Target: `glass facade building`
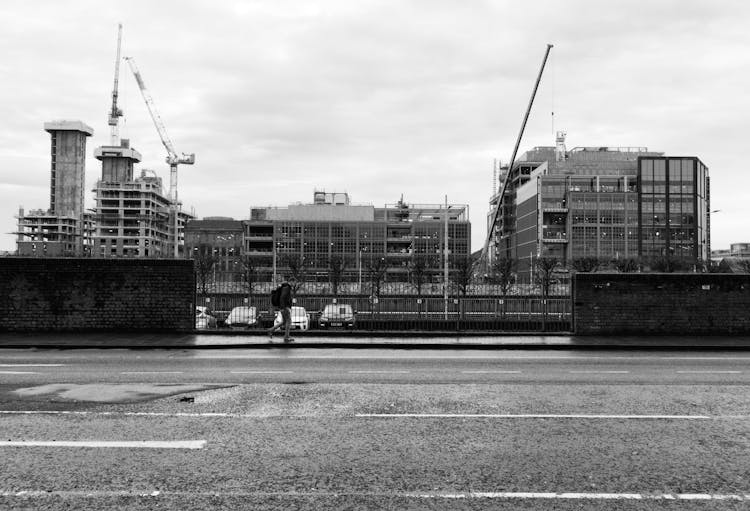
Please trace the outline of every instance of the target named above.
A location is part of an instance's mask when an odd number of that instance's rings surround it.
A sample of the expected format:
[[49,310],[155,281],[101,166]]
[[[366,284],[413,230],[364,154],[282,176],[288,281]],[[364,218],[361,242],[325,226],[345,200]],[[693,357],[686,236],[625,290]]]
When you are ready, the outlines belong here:
[[[306,280],[326,282],[330,277],[331,261],[337,260],[344,264],[340,281],[357,282],[367,270],[381,263],[385,268],[386,280],[390,282],[407,282],[410,269],[417,259],[424,265],[427,281],[441,282],[444,270],[444,253],[446,238],[449,256],[449,271],[454,269],[459,260],[469,258],[471,230],[467,205],[408,204],[401,202],[383,207],[352,205],[347,202],[343,204],[333,203],[296,204],[281,208],[251,208],[251,219],[239,221],[242,226],[241,250],[234,253],[236,257],[252,258],[264,279],[271,280],[287,273],[289,262],[302,263]],[[228,235],[214,229],[220,224],[211,222],[212,231],[208,232],[209,224],[204,221],[188,222],[186,245],[193,250],[196,246],[210,244],[212,239]],[[223,225],[234,228],[235,224],[225,221]],[[232,262],[227,261],[224,265],[227,270]]]
[[707,167],[696,157],[648,157],[639,159],[639,186],[638,190],[639,202],[639,226],[640,230],[639,253],[645,257],[652,257],[668,255],[684,259],[701,260],[708,260],[710,255],[709,212],[709,184]]
[[[670,256],[694,262],[708,259],[710,252],[709,179],[707,167],[697,157],[672,157],[649,151],[645,148],[577,148],[567,152],[559,147],[537,147],[521,156],[519,163],[509,170],[510,174],[496,229],[491,257],[509,257],[518,261],[519,279],[529,281],[534,257],[553,257],[558,259],[565,265],[581,257],[608,260]],[[491,206],[499,203],[497,193],[491,198]]]

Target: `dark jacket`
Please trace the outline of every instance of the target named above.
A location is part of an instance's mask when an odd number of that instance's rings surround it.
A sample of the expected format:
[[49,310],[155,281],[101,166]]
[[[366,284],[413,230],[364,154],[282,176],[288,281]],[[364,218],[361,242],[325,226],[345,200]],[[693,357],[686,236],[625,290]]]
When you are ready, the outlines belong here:
[[292,291],[291,286],[287,283],[283,283],[281,287],[280,298],[280,308],[288,308],[292,307]]

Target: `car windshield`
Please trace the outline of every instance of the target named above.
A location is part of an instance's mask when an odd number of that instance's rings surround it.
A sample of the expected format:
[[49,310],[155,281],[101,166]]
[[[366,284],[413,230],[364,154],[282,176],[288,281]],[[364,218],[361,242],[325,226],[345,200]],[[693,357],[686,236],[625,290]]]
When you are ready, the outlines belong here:
[[234,319],[248,318],[255,317],[256,313],[256,307],[235,307],[230,313],[229,318]]
[[326,305],[323,311],[323,315],[329,316],[332,315],[352,315],[352,309],[351,305],[345,304],[329,304],[331,305]]

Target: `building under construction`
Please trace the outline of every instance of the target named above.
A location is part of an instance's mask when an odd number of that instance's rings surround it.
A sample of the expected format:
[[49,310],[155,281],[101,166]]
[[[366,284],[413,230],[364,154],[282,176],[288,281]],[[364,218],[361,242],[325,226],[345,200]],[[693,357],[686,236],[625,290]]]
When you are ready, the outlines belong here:
[[18,210],[17,253],[23,256],[81,256],[90,254],[90,236],[93,226],[91,216],[84,211],[86,138],[93,135],[93,129],[80,121],[61,120],[44,123],[44,128],[50,135],[51,142],[50,185],[50,205],[48,209]]
[[103,146],[95,149],[94,156],[102,162],[102,174],[94,189],[95,207],[94,211],[95,229],[92,237],[91,252],[94,257],[182,257],[182,248],[184,244],[184,226],[193,216],[183,211],[180,204],[176,204],[164,195],[161,179],[152,171],[142,170],[139,177],[134,177],[134,164],[141,161],[141,155],[129,145],[129,140],[122,139],[119,146]]

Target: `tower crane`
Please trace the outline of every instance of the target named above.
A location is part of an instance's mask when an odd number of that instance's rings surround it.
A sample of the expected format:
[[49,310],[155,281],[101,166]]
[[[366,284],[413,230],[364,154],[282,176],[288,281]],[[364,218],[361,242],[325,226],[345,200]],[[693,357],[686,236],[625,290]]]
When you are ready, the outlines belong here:
[[115,146],[119,145],[119,137],[118,118],[122,116],[123,114],[122,110],[117,106],[118,92],[119,73],[121,49],[122,29],[122,24],[118,23],[118,33],[116,55],[115,65],[114,84],[112,94],[112,104],[108,119],[108,124],[110,127],[110,138],[111,146]]
[[146,87],[133,57],[125,57],[136,80],[151,117],[163,144],[167,151],[166,161],[170,166],[170,185],[169,198],[176,204],[178,200],[177,193],[177,170],[179,164],[193,165],[195,161],[195,153],[189,154],[184,153],[178,155],[171,140],[167,134],[166,129],[152,98]]

